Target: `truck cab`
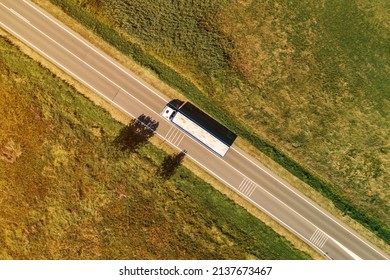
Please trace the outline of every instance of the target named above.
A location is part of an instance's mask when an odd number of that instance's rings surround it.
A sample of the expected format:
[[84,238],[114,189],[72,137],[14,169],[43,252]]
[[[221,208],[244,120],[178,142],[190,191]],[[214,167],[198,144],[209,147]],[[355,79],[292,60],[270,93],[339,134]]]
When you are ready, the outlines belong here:
[[171,120],[175,114],[176,112],[177,111],[172,108],[168,106],[166,106],[163,110],[161,114],[163,117],[170,121],[171,121]]
[[184,103],[183,101],[177,99],[173,99],[167,104],[161,113],[161,117],[162,116],[167,119],[167,120],[172,121],[173,118],[178,110]]

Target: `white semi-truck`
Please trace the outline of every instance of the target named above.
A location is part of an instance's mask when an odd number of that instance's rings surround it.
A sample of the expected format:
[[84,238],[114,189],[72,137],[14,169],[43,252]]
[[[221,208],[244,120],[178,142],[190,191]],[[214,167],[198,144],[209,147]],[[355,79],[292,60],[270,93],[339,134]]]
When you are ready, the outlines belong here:
[[162,116],[173,123],[181,129],[193,137],[207,147],[222,157],[224,157],[227,152],[235,140],[237,135],[192,104],[188,102],[182,102],[178,100],[173,100],[167,104],[161,113]]

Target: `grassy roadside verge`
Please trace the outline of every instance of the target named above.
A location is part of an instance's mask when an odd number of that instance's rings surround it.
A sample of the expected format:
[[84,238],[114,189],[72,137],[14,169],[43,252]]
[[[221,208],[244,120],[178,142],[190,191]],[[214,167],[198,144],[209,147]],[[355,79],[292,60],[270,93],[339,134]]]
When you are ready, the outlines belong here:
[[155,58],[142,51],[141,47],[131,43],[115,31],[108,26],[97,21],[94,17],[83,11],[77,6],[73,6],[71,1],[51,1],[62,7],[66,12],[93,31],[122,52],[141,65],[151,70],[162,80],[186,96],[212,115],[217,116],[220,121],[226,124],[258,149],[284,167],[290,172],[306,183],[314,188],[327,197],[332,200],[336,207],[372,231],[389,244],[390,242],[390,232],[383,224],[372,215],[367,215],[365,211],[351,203],[348,197],[335,191],[331,184],[315,174],[312,170],[308,171],[308,168],[303,167],[283,153],[276,147],[256,136],[250,128],[237,121],[229,114],[213,105],[202,91],[189,81],[185,79],[176,72]]
[[[166,154],[149,143],[130,154],[119,152],[112,144],[123,124],[113,120],[108,113],[95,105],[46,69],[23,54],[8,41],[1,37],[0,81],[3,91],[0,109],[2,115],[0,140],[2,153],[14,154],[14,161],[0,159],[0,186],[2,193],[2,204],[0,223],[0,258],[35,259],[126,259],[130,258],[145,259],[176,258],[197,259],[219,258],[224,259],[262,258],[269,259],[307,259],[307,255],[302,253],[247,212],[192,174],[188,169],[181,167],[170,180],[162,181],[158,177],[150,178],[149,174],[157,171]],[[199,192],[209,194],[199,198]]]

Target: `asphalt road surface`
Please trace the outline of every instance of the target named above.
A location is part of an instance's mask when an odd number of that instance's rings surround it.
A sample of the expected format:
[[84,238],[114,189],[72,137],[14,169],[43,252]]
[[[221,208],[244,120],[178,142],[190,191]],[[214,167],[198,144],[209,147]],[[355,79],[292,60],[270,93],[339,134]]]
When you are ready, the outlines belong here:
[[143,114],[159,122],[156,134],[179,150],[186,150],[189,158],[270,216],[326,257],[330,259],[390,259],[386,254],[365,240],[352,230],[297,191],[238,148],[233,145],[223,159],[163,118],[159,114],[164,107],[170,101],[167,97],[146,83],[74,32],[30,2],[22,0],[0,0],[0,26],[28,45],[37,52],[129,115],[135,118]]

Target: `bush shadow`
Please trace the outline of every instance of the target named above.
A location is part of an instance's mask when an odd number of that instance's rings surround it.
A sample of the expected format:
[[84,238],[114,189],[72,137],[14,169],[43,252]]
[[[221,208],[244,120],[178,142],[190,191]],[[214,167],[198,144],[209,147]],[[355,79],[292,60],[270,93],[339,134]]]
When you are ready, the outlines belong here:
[[185,150],[178,153],[171,155],[166,156],[159,170],[159,176],[166,180],[170,178],[181,164],[185,157],[187,152]]

